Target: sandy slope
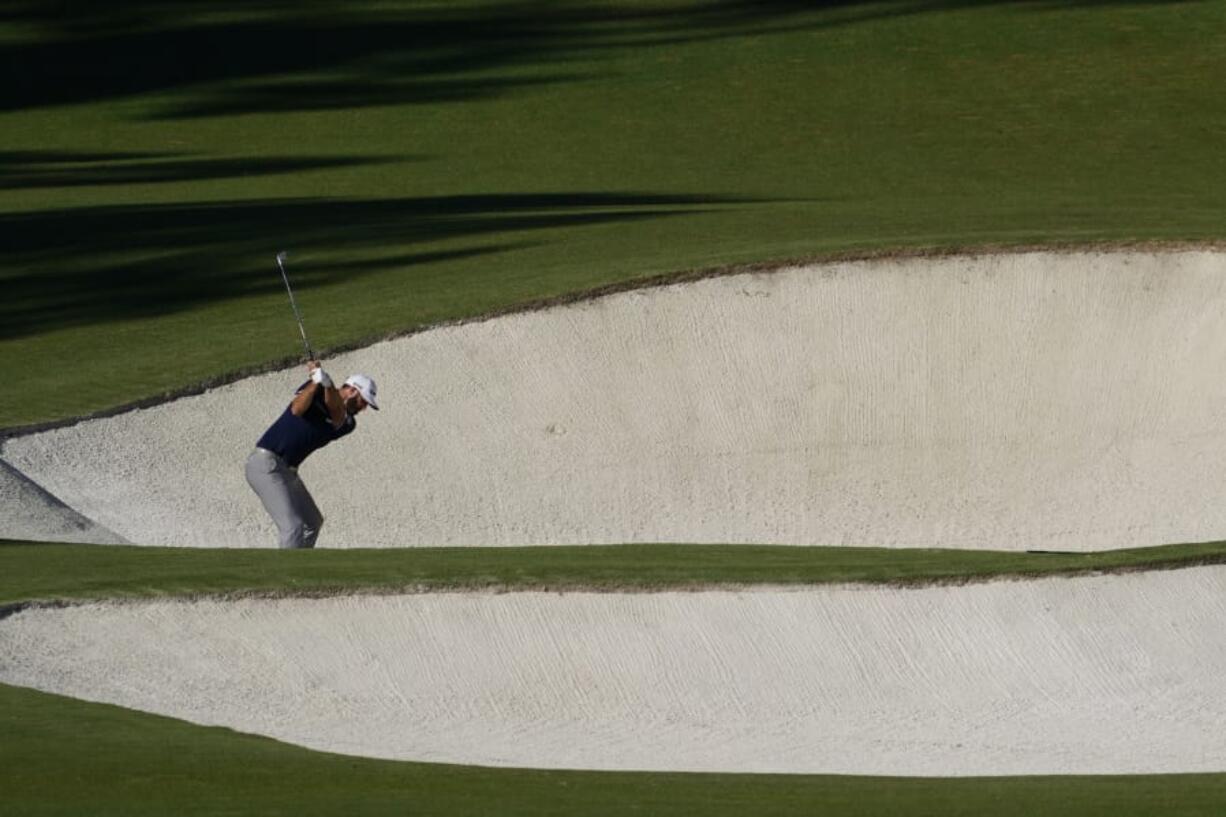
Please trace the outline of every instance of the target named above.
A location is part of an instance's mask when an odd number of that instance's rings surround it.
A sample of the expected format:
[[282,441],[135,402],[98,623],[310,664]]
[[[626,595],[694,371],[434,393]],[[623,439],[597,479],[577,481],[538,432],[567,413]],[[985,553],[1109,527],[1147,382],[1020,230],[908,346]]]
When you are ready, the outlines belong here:
[[108,605],[22,612],[0,622],[0,681],[268,735],[318,749],[389,758],[543,767],[954,775],[1225,771],[1226,767],[1226,697],[1220,693],[1226,672],[1226,567],[1156,573],[920,589],[846,588],[650,594],[445,594],[337,599]]
[[126,544],[124,540],[78,513],[0,460],[0,537],[20,540],[25,539],[64,542],[92,542],[106,544]]
[[[652,541],[1086,549],[1217,539],[1226,534],[1226,320],[1226,285],[1222,257],[1201,251],[1163,254],[1029,254],[847,263],[720,278],[611,296],[590,302],[436,330],[364,349],[329,363],[335,375],[361,368],[377,377],[386,410],[362,416],[357,434],[308,460],[302,472],[328,518],[320,546],[648,542]],[[300,374],[287,372],[254,378],[169,405],[8,441],[3,458],[76,510],[134,543],[177,545],[271,546],[273,530],[243,480],[242,462],[261,431],[283,407]]]

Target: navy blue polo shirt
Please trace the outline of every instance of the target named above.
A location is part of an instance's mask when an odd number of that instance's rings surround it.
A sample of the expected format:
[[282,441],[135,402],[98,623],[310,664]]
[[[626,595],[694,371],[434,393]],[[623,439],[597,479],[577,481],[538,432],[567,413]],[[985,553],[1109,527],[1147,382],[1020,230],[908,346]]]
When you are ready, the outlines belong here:
[[[352,432],[356,426],[355,418],[348,414],[340,428],[334,428],[323,397],[324,389],[318,388],[308,409],[301,417],[294,415],[288,405],[283,413],[266,431],[256,445],[277,455],[290,467],[297,468],[306,457],[316,450]],[[299,388],[294,394],[300,393],[309,383]]]

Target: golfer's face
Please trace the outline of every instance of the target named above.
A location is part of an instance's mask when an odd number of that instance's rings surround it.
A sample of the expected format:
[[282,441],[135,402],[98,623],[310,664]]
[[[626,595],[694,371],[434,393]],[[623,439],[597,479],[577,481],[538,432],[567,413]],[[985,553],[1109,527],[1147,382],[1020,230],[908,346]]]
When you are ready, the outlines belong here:
[[347,385],[342,387],[341,393],[347,410],[350,414],[355,414],[359,413],[367,407],[367,403],[356,388]]

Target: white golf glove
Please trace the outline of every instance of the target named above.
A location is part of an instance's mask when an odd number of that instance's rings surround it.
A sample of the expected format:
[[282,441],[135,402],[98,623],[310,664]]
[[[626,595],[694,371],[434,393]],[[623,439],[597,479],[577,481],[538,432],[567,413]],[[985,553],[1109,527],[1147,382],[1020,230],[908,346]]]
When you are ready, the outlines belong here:
[[329,375],[320,367],[312,369],[310,377],[313,382],[322,386],[327,389],[335,388],[333,382]]

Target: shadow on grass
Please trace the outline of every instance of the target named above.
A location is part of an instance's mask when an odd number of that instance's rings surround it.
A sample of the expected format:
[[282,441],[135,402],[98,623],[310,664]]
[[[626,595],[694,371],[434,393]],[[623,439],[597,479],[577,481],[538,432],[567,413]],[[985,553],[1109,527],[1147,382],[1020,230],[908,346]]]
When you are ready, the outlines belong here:
[[[271,259],[285,247],[355,255],[353,263],[294,268],[294,287],[304,289],[356,278],[393,265],[422,267],[444,261],[500,252],[524,243],[526,234],[550,229],[671,217],[738,200],[707,196],[578,192],[543,194],[453,196],[368,200],[264,200],[205,204],[96,207],[0,214],[0,232],[6,236],[4,271],[0,271],[5,297],[0,303],[0,338],[12,338],[85,324],[163,315],[229,299],[279,291],[283,286]],[[457,248],[413,250],[414,245],[459,239]]]
[[17,33],[0,42],[0,66],[8,80],[0,88],[0,111],[92,102],[155,93],[167,96],[150,115],[155,119],[465,100],[505,94],[534,86],[592,79],[592,60],[622,52],[680,43],[808,28],[814,29],[944,10],[992,5],[1045,9],[1090,5],[1138,4],[1139,0],[815,0],[715,0],[622,5],[531,2],[468,2],[424,6],[359,0],[347,4],[173,0],[119,0],[108,4],[66,3],[49,0],[9,0],[0,5],[0,18]]
[[247,176],[284,174],[401,161],[405,158],[389,159],[332,156],[266,157],[247,159],[204,159],[170,153],[133,153],[129,152],[99,153],[60,151],[0,151],[0,189],[14,189],[159,183],[210,180]]

